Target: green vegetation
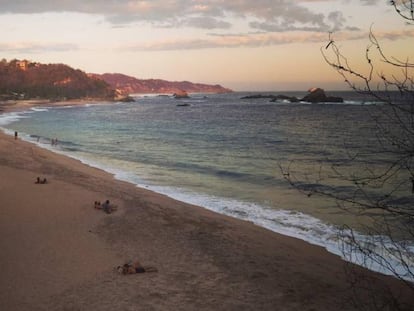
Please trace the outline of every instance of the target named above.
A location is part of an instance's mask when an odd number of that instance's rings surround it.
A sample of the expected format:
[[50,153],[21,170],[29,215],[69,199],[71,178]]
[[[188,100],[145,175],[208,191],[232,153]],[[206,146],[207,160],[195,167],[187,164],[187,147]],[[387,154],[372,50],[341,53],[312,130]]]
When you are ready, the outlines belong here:
[[0,61],[0,99],[29,99],[38,98],[58,100],[88,98],[98,98],[113,99],[115,94],[114,90],[103,80],[88,76],[86,73],[80,70],[76,70],[64,64],[41,64],[28,61],[12,60],[9,62],[4,59]]

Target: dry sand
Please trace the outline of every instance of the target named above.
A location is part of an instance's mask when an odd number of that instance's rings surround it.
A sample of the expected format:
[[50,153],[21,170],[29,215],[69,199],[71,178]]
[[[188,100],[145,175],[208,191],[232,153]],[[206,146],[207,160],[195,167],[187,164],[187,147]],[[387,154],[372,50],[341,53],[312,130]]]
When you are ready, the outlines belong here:
[[[280,235],[246,222],[213,213],[199,207],[186,204],[115,179],[109,174],[82,164],[78,161],[59,155],[0,133],[0,310],[250,310],[357,310],[354,303],[370,307],[386,298],[386,287],[398,294],[405,288],[400,281],[346,263],[323,249],[293,238]],[[138,260],[143,264],[157,267],[159,272],[123,276],[115,272],[113,268],[128,260]],[[93,208],[93,201],[108,199],[119,205],[119,210],[109,215]],[[413,297],[403,292],[399,300],[408,303],[407,311],[414,304]],[[365,282],[350,287],[349,276],[356,276]],[[44,185],[34,184],[38,176],[47,178],[49,183]],[[392,306],[383,310],[395,310]]]

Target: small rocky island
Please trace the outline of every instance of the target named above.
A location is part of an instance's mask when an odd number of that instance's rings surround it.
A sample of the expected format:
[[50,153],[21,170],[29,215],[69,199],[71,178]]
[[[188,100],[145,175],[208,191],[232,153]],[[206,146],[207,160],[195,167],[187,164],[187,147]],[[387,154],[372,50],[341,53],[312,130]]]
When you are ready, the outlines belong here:
[[321,103],[321,102],[328,103],[341,103],[344,101],[343,98],[339,97],[327,96],[324,90],[320,88],[310,88],[307,95],[300,99],[296,97],[292,96],[280,95],[266,95],[260,94],[245,96],[240,99],[270,99],[272,103],[281,100],[285,100],[292,103],[298,102]]
[[318,103],[322,102],[333,103],[343,102],[343,98],[339,97],[327,96],[326,95],[324,90],[320,88],[313,88],[308,91],[309,93],[303,98],[300,100],[303,101],[313,103]]
[[183,90],[179,90],[173,94],[173,97],[176,99],[182,99],[189,98],[189,96],[187,92]]

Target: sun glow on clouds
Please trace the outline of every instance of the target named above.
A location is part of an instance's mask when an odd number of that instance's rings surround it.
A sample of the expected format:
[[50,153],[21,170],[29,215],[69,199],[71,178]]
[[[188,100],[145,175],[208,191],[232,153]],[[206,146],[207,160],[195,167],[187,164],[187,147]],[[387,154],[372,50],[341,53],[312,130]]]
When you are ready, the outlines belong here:
[[[0,27],[4,30],[0,39],[0,51],[5,58],[22,58],[50,62],[57,60],[87,71],[104,72],[122,72],[139,77],[192,80],[198,82],[221,83],[236,89],[245,85],[257,85],[256,89],[291,82],[293,89],[295,81],[310,81],[315,79],[315,71],[323,74],[319,78],[322,83],[338,82],[338,86],[343,84],[329,70],[320,53],[320,48],[327,44],[329,31],[334,31],[333,37],[344,44],[348,42],[367,42],[367,34],[372,23],[377,39],[396,42],[400,48],[408,42],[407,38],[413,37],[413,30],[403,27],[401,22],[385,1],[373,0],[303,0],[299,1],[249,0],[228,1],[224,0],[163,0],[141,1],[124,0],[114,1],[83,0],[65,1],[40,0],[36,1],[2,1],[0,8]],[[350,49],[350,59],[357,53],[365,53],[361,50]]]
[[71,51],[78,50],[78,47],[76,45],[67,43],[60,44],[56,43],[47,43],[25,42],[15,42],[13,43],[8,43],[4,44],[0,43],[0,51],[6,52],[19,53],[23,53],[29,51],[32,53],[43,53],[46,51],[54,52],[65,51]]
[[207,12],[209,10],[209,6],[201,4],[197,4],[193,6],[192,11],[197,12]]
[[130,1],[127,3],[127,7],[128,11],[135,12],[139,12],[143,13],[151,11],[154,7],[150,2],[146,1],[138,1],[140,2],[134,1]]
[[303,32],[294,34],[282,33],[261,33],[242,35],[227,35],[211,34],[209,38],[197,39],[192,38],[188,39],[177,38],[173,39],[166,39],[158,41],[154,41],[149,43],[127,45],[119,48],[122,50],[156,51],[181,50],[203,49],[222,48],[236,48],[241,47],[258,48],[266,46],[271,46],[282,45],[292,43],[302,43],[317,42],[322,43],[326,41],[328,37],[327,34],[317,33],[310,35],[307,33]]

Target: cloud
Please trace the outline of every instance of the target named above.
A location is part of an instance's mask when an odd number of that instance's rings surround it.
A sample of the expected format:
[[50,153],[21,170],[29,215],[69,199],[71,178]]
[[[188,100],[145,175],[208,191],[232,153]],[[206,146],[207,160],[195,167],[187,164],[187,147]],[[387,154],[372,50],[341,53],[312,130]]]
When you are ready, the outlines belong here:
[[256,33],[254,34],[245,34],[227,35],[211,34],[209,38],[203,39],[175,39],[149,43],[132,45],[128,46],[124,46],[119,50],[126,51],[152,51],[175,50],[209,49],[214,48],[225,48],[248,47],[258,47],[278,45],[293,43],[310,42],[324,42],[328,39],[327,34],[317,33],[311,35],[303,33],[292,34],[276,33],[271,34],[267,33]]
[[329,20],[333,23],[334,27],[333,27],[332,31],[337,31],[344,27],[343,26],[345,22],[345,19],[342,13],[343,12],[337,11],[333,12],[331,12],[328,16],[328,20]]
[[[377,31],[373,30],[373,33],[380,44],[385,40],[396,41],[394,40],[412,39],[414,36],[414,29],[402,29],[404,30],[386,31]],[[357,32],[349,31],[341,32],[333,34],[333,39],[336,41],[340,41],[365,40],[369,41],[369,37],[368,33]]]
[[267,32],[286,32],[297,31],[318,32],[325,32],[329,31],[327,26],[320,27],[322,26],[304,26],[290,25],[285,23],[281,23],[251,22],[249,25],[253,28],[259,30]]
[[405,38],[412,39],[414,36],[414,30],[412,29],[404,29],[406,30],[390,31],[376,33],[374,30],[374,34],[377,39],[387,39],[393,41],[400,39],[407,39]]
[[[221,48],[229,48],[248,47],[253,48],[267,46],[272,46],[296,43],[320,43],[323,47],[328,41],[328,34],[320,32],[309,33],[305,32],[285,33],[271,33],[261,32],[263,33],[239,34],[211,34],[205,39],[173,39],[143,44],[138,44],[120,47],[119,51],[155,51],[178,50],[210,49]],[[414,30],[402,30],[398,31],[381,32],[375,33],[378,40],[394,40],[414,37]],[[367,40],[368,43],[368,33],[356,32],[352,31],[344,31],[334,34],[334,40],[338,41]]]
[[378,2],[378,0],[361,0],[362,4],[365,5],[376,5]]
[[[147,22],[160,27],[191,27],[209,29],[227,29],[231,27],[231,20],[237,19],[244,20],[254,29],[272,32],[279,32],[296,30],[307,31],[327,31],[341,27],[345,27],[346,21],[343,15],[340,20],[333,21],[327,13],[313,12],[302,4],[313,0],[292,1],[288,0],[240,0],[236,1],[222,0],[139,0],[134,1],[130,0],[107,1],[97,0],[77,0],[67,1],[45,0],[30,1],[22,0],[0,0],[0,13],[25,13],[64,12],[74,12],[103,15],[107,21],[113,24],[127,24],[133,22]],[[375,3],[375,0],[360,0],[364,3],[369,4]],[[335,0],[323,0],[326,2],[331,1],[334,5]]]
[[65,43],[46,43],[48,44],[42,43],[28,42],[6,43],[0,43],[0,52],[26,53],[30,54],[48,52],[62,52],[79,50],[79,47],[73,44]]
[[[328,33],[316,32],[311,33],[305,32],[299,32],[289,33],[281,32],[277,33],[257,32],[246,34],[228,34],[210,33],[206,38],[190,39],[183,39],[179,38],[166,40],[120,46],[117,50],[122,52],[141,51],[172,51],[203,49],[230,48],[246,47],[253,48],[268,46],[272,46],[296,43],[320,43],[322,46],[328,42]],[[79,46],[73,44],[63,43],[38,43],[34,42],[0,43],[0,52],[24,53],[29,54],[49,52],[59,52],[74,51],[81,50]],[[414,35],[414,29],[406,29],[404,30],[373,32],[378,40],[386,40],[411,39]],[[368,33],[349,31],[342,31],[333,34],[333,39],[338,42],[357,40],[368,40]]]
[[190,17],[192,18],[188,18],[185,22],[186,25],[191,27],[207,29],[227,29],[231,27],[231,24],[222,20],[217,19],[212,17]]

